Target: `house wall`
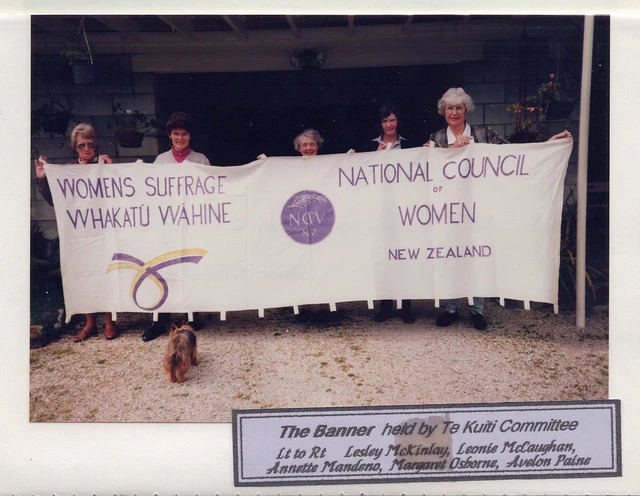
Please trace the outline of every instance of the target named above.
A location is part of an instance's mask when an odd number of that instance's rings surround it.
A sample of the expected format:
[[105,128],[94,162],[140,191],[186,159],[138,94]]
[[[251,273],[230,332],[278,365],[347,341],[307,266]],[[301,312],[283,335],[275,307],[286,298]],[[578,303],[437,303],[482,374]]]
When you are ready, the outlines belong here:
[[[69,135],[76,124],[82,122],[91,124],[96,130],[99,141],[99,153],[108,155],[116,162],[131,162],[141,158],[146,161],[152,161],[158,153],[158,143],[155,137],[145,137],[140,148],[123,148],[116,142],[115,135],[116,130],[113,108],[116,103],[120,103],[124,108],[137,109],[149,116],[155,117],[154,75],[147,73],[130,73],[124,78],[120,78],[118,85],[111,82],[78,85],[67,79],[61,78],[32,78],[32,107],[54,98],[71,110],[74,116],[68,127],[66,135],[48,134],[42,131],[32,131],[32,160],[43,154],[50,163],[68,163],[76,160],[75,154],[69,145]],[[31,219],[38,222],[46,238],[53,238],[57,236],[57,232],[54,209],[46,203],[38,191],[35,182],[35,167],[31,166]]]

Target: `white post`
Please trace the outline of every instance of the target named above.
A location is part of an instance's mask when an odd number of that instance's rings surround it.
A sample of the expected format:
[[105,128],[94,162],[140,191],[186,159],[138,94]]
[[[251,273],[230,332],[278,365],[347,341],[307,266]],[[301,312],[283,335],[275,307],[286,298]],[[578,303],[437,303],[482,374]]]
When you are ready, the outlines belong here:
[[579,137],[577,200],[577,228],[576,273],[576,326],[582,330],[585,326],[585,307],[586,233],[587,173],[588,158],[590,101],[592,70],[592,64],[594,16],[585,16],[584,25],[580,110]]

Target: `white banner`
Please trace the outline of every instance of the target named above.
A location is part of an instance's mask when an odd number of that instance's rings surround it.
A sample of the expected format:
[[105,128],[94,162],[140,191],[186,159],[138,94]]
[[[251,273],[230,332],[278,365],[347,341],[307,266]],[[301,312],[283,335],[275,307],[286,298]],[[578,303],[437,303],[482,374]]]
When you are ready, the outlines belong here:
[[181,164],[46,165],[46,172],[53,195],[60,238],[64,295],[68,314],[99,312],[159,312],[228,311],[388,298],[435,299],[480,296],[557,303],[561,213],[564,179],[573,141],[566,139],[543,143],[508,145],[475,144],[460,149],[412,149],[307,157],[273,157],[240,166],[222,167]]

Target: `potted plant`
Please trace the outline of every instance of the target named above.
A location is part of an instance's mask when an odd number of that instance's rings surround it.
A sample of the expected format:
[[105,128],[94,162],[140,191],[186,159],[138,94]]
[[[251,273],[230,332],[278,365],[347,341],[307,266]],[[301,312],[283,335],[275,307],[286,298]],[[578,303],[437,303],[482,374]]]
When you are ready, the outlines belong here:
[[31,221],[30,252],[31,313],[30,340],[32,348],[44,346],[57,339],[60,335],[64,326],[64,302],[60,263],[59,238],[49,239],[45,237],[41,227],[37,222]]
[[136,148],[140,147],[145,136],[154,136],[156,130],[159,126],[155,120],[136,109],[126,109],[119,102],[113,106],[113,110],[116,115],[115,124],[118,130],[115,132],[116,140],[121,147],[130,148]]
[[542,107],[545,120],[555,120],[568,119],[575,103],[570,100],[562,100],[560,92],[560,84],[557,80],[554,74],[549,74],[549,81],[540,85],[537,92],[536,103]]
[[94,62],[91,48],[87,42],[86,46],[78,45],[71,45],[62,50],[60,54],[68,60],[71,67],[75,83],[80,84],[90,84],[96,81],[97,67]]
[[41,131],[53,135],[65,135],[70,122],[74,117],[71,111],[63,105],[61,101],[52,97],[48,102],[40,105],[33,105],[31,113],[31,125],[32,135],[38,135]]
[[506,138],[512,143],[520,143],[546,141],[549,137],[547,120],[567,119],[573,107],[573,101],[560,100],[560,86],[556,79],[554,74],[550,74],[548,81],[543,83],[538,87],[536,95],[526,97],[524,103],[518,102],[508,105],[506,110],[516,115],[516,122],[513,133]]

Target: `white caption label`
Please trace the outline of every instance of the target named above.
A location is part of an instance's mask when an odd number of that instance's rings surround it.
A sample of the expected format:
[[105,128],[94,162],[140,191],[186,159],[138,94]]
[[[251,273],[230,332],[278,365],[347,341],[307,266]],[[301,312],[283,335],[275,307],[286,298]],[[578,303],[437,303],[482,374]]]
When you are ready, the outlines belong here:
[[321,484],[519,478],[588,477],[621,476],[619,400],[589,402],[461,405],[429,407],[377,407],[371,408],[233,411],[233,421],[235,482],[237,486]]

